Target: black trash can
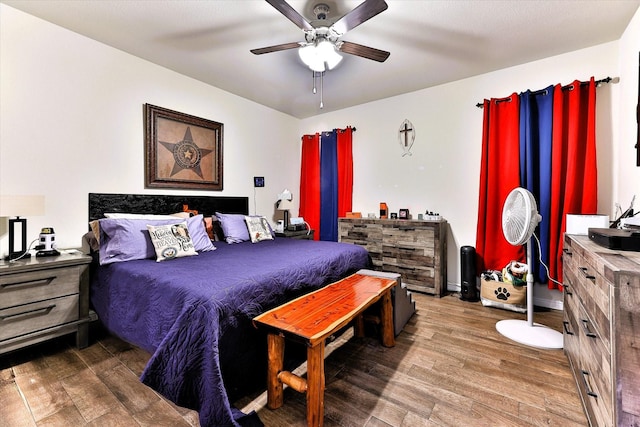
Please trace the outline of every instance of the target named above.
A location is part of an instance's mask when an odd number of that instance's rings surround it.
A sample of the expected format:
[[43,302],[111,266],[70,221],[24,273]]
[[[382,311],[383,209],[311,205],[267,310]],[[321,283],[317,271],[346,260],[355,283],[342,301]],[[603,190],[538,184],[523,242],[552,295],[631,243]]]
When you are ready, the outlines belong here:
[[461,300],[475,302],[479,300],[479,293],[477,288],[476,259],[476,252],[474,247],[470,246],[464,246],[460,248],[461,268]]

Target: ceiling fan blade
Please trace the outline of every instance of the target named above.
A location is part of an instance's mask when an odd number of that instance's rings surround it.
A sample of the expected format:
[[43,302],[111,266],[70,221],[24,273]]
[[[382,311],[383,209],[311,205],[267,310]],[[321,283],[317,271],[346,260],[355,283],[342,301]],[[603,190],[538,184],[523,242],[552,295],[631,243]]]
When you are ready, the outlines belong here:
[[342,35],[366,21],[387,9],[388,7],[387,3],[383,0],[365,0],[364,2],[338,20],[338,21],[331,26],[335,31]]
[[289,43],[286,43],[267,47],[255,49],[251,49],[250,52],[257,55],[274,52],[291,49],[297,48],[301,46],[301,42],[293,42]]
[[369,47],[355,43],[351,42],[343,41],[339,49],[342,52],[354,55],[373,60],[379,62],[383,62],[390,56],[390,52],[385,51]]
[[314,29],[313,28],[310,23],[284,0],[266,0],[267,2],[287,18],[297,25],[300,29],[309,31]]

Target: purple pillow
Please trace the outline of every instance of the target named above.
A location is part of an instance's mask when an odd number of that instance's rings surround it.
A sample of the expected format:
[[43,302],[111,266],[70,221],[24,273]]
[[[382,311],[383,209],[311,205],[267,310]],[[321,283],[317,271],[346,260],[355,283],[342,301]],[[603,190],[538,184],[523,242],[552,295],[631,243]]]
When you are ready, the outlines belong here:
[[[245,219],[245,215],[241,214],[223,214],[216,211],[215,216],[218,220],[222,229],[224,235],[224,239],[229,243],[238,243],[251,240]],[[271,236],[275,238],[275,231],[271,228],[271,224],[267,223]],[[257,215],[252,215],[249,217],[256,217],[260,218],[263,216]]]
[[[100,236],[100,265],[123,261],[152,258],[156,257],[155,248],[148,233],[147,225],[160,226],[158,225],[176,224],[184,221],[184,218],[177,217],[173,219],[160,220],[138,219],[110,218],[99,220]],[[197,215],[187,219],[187,225],[190,236],[194,244],[196,251],[209,251],[215,249],[206,232],[202,215]]]
[[216,212],[215,214],[219,221],[221,226],[227,243],[238,243],[250,240],[248,229],[244,217],[246,215],[238,214],[224,214]]

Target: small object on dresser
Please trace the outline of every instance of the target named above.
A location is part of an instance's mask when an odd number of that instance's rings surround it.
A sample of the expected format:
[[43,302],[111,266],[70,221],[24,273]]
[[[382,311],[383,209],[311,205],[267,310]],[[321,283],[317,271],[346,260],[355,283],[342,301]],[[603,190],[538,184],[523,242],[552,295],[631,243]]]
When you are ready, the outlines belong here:
[[401,219],[408,219],[410,218],[409,209],[400,209],[399,212],[398,218]]
[[379,211],[380,209],[380,219],[387,219],[388,217],[388,207],[386,203],[381,201]]
[[56,245],[55,240],[55,233],[53,227],[46,227],[41,229],[41,232],[39,236],[40,245],[37,247],[38,251],[35,256],[39,257],[56,256],[61,255],[59,251],[55,249]]
[[391,213],[390,215],[390,219],[398,219],[398,214],[394,212],[395,213]]
[[431,211],[426,211],[424,218],[426,220],[435,220],[437,221],[441,219],[441,217],[439,213],[435,213]]

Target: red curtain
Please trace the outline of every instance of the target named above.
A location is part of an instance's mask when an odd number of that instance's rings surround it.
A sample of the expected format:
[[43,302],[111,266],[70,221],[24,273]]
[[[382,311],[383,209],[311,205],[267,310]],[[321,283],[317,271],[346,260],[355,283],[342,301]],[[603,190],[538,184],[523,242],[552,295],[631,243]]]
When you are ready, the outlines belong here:
[[352,142],[352,126],[345,129],[337,129],[337,152],[338,186],[338,217],[345,217],[347,212],[352,212],[353,169]]
[[478,217],[476,239],[476,248],[478,268],[478,272],[490,269],[500,270],[512,260],[524,261],[524,247],[510,245],[503,236],[501,221],[503,205],[509,192],[520,185],[519,170],[519,97],[514,93],[509,98],[484,100],[484,116]]
[[301,161],[300,192],[300,197],[299,216],[303,217],[309,225],[311,229],[316,230],[314,234],[314,239],[319,241],[320,213],[320,133],[313,135],[304,135],[302,138]]
[[[593,76],[589,82],[582,83],[577,80],[565,87],[556,86],[554,93],[554,101],[551,196],[550,241],[550,255],[549,266],[551,279],[562,281],[562,256],[563,234],[566,229],[566,214],[595,214],[597,210],[597,175],[595,123],[596,84]],[[548,287],[552,289],[557,287],[551,280]]]

